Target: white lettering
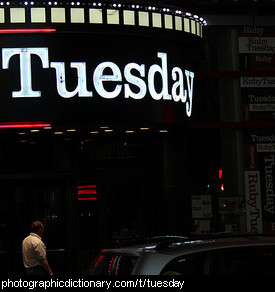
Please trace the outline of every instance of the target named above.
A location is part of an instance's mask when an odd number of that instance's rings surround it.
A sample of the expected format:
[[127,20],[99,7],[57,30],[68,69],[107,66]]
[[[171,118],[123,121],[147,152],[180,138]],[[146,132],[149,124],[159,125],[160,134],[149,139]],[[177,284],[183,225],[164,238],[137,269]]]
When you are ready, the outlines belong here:
[[[187,84],[188,90],[189,102],[186,102],[186,110],[187,116],[191,117],[192,108],[193,92],[193,85],[194,73],[187,70],[185,70],[185,74],[187,79]],[[189,79],[190,76],[190,81]]]
[[[117,97],[120,93],[121,91],[122,85],[116,85],[115,89],[114,90],[110,92],[105,90],[104,85],[103,87],[103,82],[118,81],[122,81],[122,78],[121,73],[119,68],[115,63],[109,62],[103,62],[97,66],[94,72],[93,79],[95,88],[99,95],[103,97],[108,99]],[[112,71],[112,75],[103,75],[104,71],[106,68],[110,68]]]
[[[124,70],[120,69],[117,64],[109,61],[100,63],[94,70],[92,78],[94,88],[99,96],[104,98],[111,99],[118,97],[124,88],[124,98],[131,98],[137,100],[143,99],[147,94],[157,101],[161,100],[179,102],[185,103],[187,116],[190,117],[192,112],[193,95],[194,77],[194,73],[187,70],[183,71],[181,68],[177,67],[172,68],[171,75],[168,74],[168,69],[167,54],[159,51],[156,56],[160,59],[160,64],[152,64],[148,70],[148,77],[146,81],[146,68],[145,64],[137,64],[132,62],[125,65]],[[12,91],[12,97],[16,98],[21,97],[41,97],[41,91],[36,91],[32,89],[32,64],[31,56],[35,55],[39,57],[42,64],[42,68],[55,68],[57,93],[64,98],[72,98],[77,95],[79,97],[93,97],[93,92],[87,90],[87,81],[91,78],[87,77],[86,62],[70,62],[70,68],[77,70],[77,86],[71,91],[67,89],[68,81],[66,83],[65,62],[49,62],[48,48],[2,48],[2,69],[9,69],[11,57],[19,55],[20,73],[20,79],[21,91]],[[171,94],[169,91],[169,80],[174,81],[171,88]]]
[[[160,66],[156,64],[155,64],[150,67],[148,75],[148,79],[149,91],[153,99],[158,100],[162,98],[166,100],[171,100],[171,96],[168,92],[168,83],[167,62],[167,54],[165,53],[158,53],[157,55],[160,59],[161,57],[162,65]],[[162,79],[162,91],[159,93],[156,92],[155,85],[155,75],[157,72],[161,75]]]
[[140,90],[138,93],[134,93],[131,89],[128,83],[124,85],[125,89],[125,98],[131,97],[135,99],[141,99],[145,96],[147,89],[146,84],[142,79],[135,76],[131,74],[131,70],[133,69],[137,70],[140,74],[141,77],[145,77],[145,66],[144,64],[140,65],[134,63],[130,63],[125,66],[124,70],[124,74],[125,78],[128,82],[137,86]]
[[65,66],[64,62],[51,62],[50,64],[51,68],[55,68],[56,70],[57,90],[60,96],[66,98],[70,98],[74,96],[78,93],[79,98],[80,97],[92,97],[92,92],[87,91],[86,79],[86,63],[84,62],[78,63],[74,62],[70,63],[71,68],[75,68],[77,69],[78,77],[78,84],[75,90],[70,92],[66,89],[65,68]]
[[[181,69],[177,67],[174,67],[172,71],[172,78],[175,82],[176,81],[177,75],[178,72],[179,80],[173,84],[172,91],[172,96],[174,101],[179,102],[177,101],[181,101],[184,103],[186,102],[187,96],[187,92],[188,91],[184,90],[184,80],[183,73]],[[177,95],[177,91],[178,89],[178,93]]]
[[20,71],[21,91],[12,91],[12,97],[16,98],[21,97],[41,97],[41,92],[32,90],[31,58],[31,54],[39,56],[42,62],[42,68],[49,68],[48,48],[2,48],[2,69],[9,69],[9,62],[11,58],[15,55],[20,55]]

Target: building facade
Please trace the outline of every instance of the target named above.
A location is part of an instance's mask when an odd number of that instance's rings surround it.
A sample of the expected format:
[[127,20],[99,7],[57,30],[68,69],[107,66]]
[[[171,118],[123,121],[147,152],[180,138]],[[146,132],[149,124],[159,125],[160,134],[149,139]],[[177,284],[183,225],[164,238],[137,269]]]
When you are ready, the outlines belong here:
[[251,24],[250,18],[234,16],[228,18],[184,9],[182,5],[176,6],[121,2],[48,2],[34,1],[10,2],[0,2],[0,36],[1,42],[0,93],[0,256],[3,263],[0,274],[23,273],[21,241],[28,234],[30,224],[35,220],[42,220],[46,228],[44,240],[47,246],[49,260],[55,274],[83,273],[99,249],[115,246],[123,242],[152,236],[170,234],[187,235],[220,232],[272,232],[274,228],[274,104],[273,83],[274,30],[265,17]]
[[199,68],[204,20],[188,11],[170,7],[123,3],[75,2],[26,2],[1,2],[0,10],[1,34],[1,111],[0,116],[1,146],[1,236],[0,241],[1,259],[4,263],[2,273],[23,272],[21,257],[21,241],[28,234],[31,221],[42,220],[46,228],[44,239],[47,246],[49,260],[57,274],[84,271],[99,248],[113,246],[122,241],[166,233],[189,233],[192,225],[187,187],[188,181],[188,128],[193,112],[193,100],[196,89],[194,73]]

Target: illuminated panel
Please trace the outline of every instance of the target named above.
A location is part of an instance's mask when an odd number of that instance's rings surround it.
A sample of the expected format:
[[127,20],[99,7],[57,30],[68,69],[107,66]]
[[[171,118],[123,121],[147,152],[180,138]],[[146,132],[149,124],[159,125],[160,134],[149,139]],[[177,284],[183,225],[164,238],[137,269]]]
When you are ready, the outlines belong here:
[[139,11],[139,25],[142,26],[149,26],[149,13],[147,12]]
[[110,24],[119,24],[119,10],[111,9],[107,9],[107,23]]
[[78,200],[81,201],[93,200],[97,200],[97,194],[96,185],[85,185],[81,186],[78,186]]
[[51,124],[47,123],[33,122],[29,122],[25,123],[0,123],[0,129],[11,129],[28,128],[36,128],[51,127]]
[[134,11],[126,10],[124,10],[123,13],[123,19],[124,25],[135,25],[135,15]]
[[179,31],[182,31],[182,18],[178,16],[175,16],[175,29]]
[[90,23],[95,24],[101,24],[103,23],[102,10],[103,9],[89,9],[89,19]]
[[184,31],[190,33],[190,23],[189,19],[185,18],[184,19]]
[[4,8],[0,8],[0,23],[5,23],[5,12]]
[[197,21],[196,23],[196,27],[197,35],[200,36],[201,36],[200,25]]
[[46,15],[45,8],[31,8],[31,22],[34,23],[45,23],[46,21]]
[[164,18],[165,22],[165,28],[168,29],[173,29],[173,20],[172,15],[167,14],[163,17],[166,17]]
[[84,13],[84,8],[71,8],[70,13],[71,11],[71,22],[74,23],[83,23],[85,22]]
[[152,19],[153,27],[161,28],[162,27],[162,23],[161,14],[159,13],[152,13]]
[[11,8],[10,11],[10,19],[11,23],[25,23],[25,8]]
[[51,19],[52,23],[64,23],[66,22],[65,13],[65,8],[51,8]]
[[192,34],[196,34],[196,22],[193,20],[191,20],[191,32]]

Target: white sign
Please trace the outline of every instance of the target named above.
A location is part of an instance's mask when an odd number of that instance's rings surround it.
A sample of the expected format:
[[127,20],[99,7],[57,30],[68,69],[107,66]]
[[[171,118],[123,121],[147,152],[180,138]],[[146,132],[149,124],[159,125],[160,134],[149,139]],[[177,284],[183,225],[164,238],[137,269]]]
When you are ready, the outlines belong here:
[[[19,55],[20,63],[20,76],[21,90],[12,92],[12,98],[31,97],[42,97],[41,91],[34,91],[32,88],[32,72],[31,59],[33,54],[40,58],[43,69],[54,68],[56,72],[56,83],[57,93],[64,98],[71,98],[77,95],[79,97],[93,97],[93,92],[87,90],[87,81],[92,80],[95,91],[102,97],[108,99],[113,99],[123,94],[124,98],[131,98],[137,100],[143,99],[147,93],[156,101],[165,100],[186,103],[186,115],[190,118],[192,111],[194,73],[187,70],[183,70],[178,67],[174,67],[169,73],[167,53],[160,52],[156,53],[160,64],[154,64],[147,68],[145,64],[129,63],[122,69],[116,64],[110,61],[106,61],[98,64],[94,70],[92,78],[87,79],[86,68],[86,62],[71,62],[69,67],[77,70],[77,78],[78,82],[76,88],[72,91],[68,91],[66,85],[65,66],[65,62],[50,62],[49,57],[48,48],[2,48],[2,69],[9,69],[9,63],[12,57]],[[108,91],[105,85],[109,82],[114,82],[114,90]],[[156,90],[156,80],[161,80],[161,90]],[[133,92],[133,86],[139,90]],[[172,84],[169,84],[169,80],[173,80]],[[148,71],[148,76],[145,75]]]
[[258,171],[245,171],[245,183],[246,203],[247,225],[247,232],[252,233],[262,233],[263,229],[262,226],[262,210],[261,197],[260,176],[260,172]]
[[275,38],[273,37],[239,37],[239,53],[264,54],[268,53],[269,54],[274,54],[275,52]]

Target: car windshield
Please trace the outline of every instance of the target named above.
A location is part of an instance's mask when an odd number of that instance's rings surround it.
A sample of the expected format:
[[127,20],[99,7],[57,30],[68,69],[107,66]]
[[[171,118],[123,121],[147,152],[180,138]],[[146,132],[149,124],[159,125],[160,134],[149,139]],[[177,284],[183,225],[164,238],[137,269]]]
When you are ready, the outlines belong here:
[[120,254],[116,254],[106,253],[107,254],[103,254],[99,255],[93,263],[88,272],[88,275],[130,275],[133,270],[133,269],[138,258],[137,256]]

